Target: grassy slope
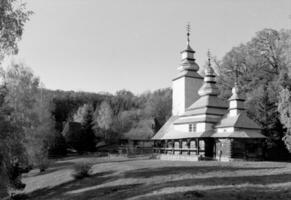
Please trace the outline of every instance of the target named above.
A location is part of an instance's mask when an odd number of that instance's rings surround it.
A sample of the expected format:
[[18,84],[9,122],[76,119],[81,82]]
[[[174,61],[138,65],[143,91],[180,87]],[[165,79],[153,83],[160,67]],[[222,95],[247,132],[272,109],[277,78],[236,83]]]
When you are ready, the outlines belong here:
[[[291,164],[285,163],[263,162],[234,162],[230,163],[208,162],[191,162],[148,160],[106,159],[100,159],[99,158],[74,158],[58,161],[50,168],[46,174],[39,174],[36,172],[32,172],[23,179],[27,184],[25,192],[29,194],[32,199],[38,200],[45,199],[63,200],[120,199],[210,199],[237,199],[241,200],[254,199],[291,199]],[[94,176],[82,180],[74,181],[70,176],[72,164],[85,160],[95,163],[93,170]]]

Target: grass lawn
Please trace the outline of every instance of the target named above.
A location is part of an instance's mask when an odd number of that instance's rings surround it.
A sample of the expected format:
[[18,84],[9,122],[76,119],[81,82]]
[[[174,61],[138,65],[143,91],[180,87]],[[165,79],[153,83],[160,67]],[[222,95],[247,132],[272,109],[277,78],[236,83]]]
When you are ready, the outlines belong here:
[[[98,200],[106,199],[115,200],[128,199],[132,200],[137,199],[148,199],[152,200],[159,199],[204,199],[215,200],[219,199],[224,200],[234,199],[243,200],[291,199],[291,163],[267,162],[237,162],[223,163],[211,161],[196,162],[166,161],[146,159],[138,159],[116,158],[106,159],[92,157],[74,158],[68,158],[63,160],[55,161],[49,169],[45,173],[41,174],[35,170],[24,176],[24,181],[27,185],[24,192],[28,194],[32,200]],[[81,180],[75,180],[71,177],[72,167],[76,162],[88,161],[94,164],[92,176]]]

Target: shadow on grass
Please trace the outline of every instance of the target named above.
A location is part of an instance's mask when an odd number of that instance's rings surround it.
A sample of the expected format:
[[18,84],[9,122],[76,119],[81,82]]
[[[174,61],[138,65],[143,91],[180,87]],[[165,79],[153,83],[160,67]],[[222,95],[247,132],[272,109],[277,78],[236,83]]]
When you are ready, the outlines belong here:
[[228,188],[203,191],[196,191],[196,190],[184,192],[177,192],[173,194],[161,194],[145,197],[141,197],[137,199],[139,200],[175,200],[179,199],[188,200],[200,199],[215,200],[219,199],[224,200],[286,200],[291,198],[291,191],[284,189],[280,191],[276,190],[268,190],[253,188],[249,187],[241,190],[235,190],[231,188]]
[[[153,192],[159,190],[167,188],[183,187],[200,186],[204,187],[205,191],[190,191],[178,193],[179,194],[174,193],[170,195],[164,194],[157,195],[146,199],[197,199],[205,197],[208,192],[207,191],[211,191],[209,198],[216,197],[216,193],[219,193],[221,195],[221,199],[226,199],[222,196],[229,192],[237,198],[229,198],[232,199],[244,199],[242,190],[246,190],[246,188],[239,189],[235,188],[235,185],[239,185],[248,184],[255,185],[259,184],[259,185],[279,183],[285,183],[291,181],[291,174],[282,174],[278,175],[246,176],[231,177],[211,178],[188,179],[176,181],[169,181],[164,183],[154,184],[132,184],[106,187],[94,189],[84,192],[76,193],[78,194],[63,196],[64,192],[63,192],[57,196],[51,196],[51,199],[76,200],[91,200],[96,199],[101,200],[105,199],[116,200],[126,199],[137,196],[142,196]],[[253,194],[250,199],[256,195],[255,191],[259,191],[263,192],[265,189],[261,187],[258,188],[254,187],[248,187],[254,190]],[[219,185],[220,189],[212,189]],[[83,184],[81,184],[82,188],[87,187]],[[72,186],[68,189],[74,189]],[[221,187],[225,187],[225,189],[221,189]],[[113,179],[109,181],[116,180]]]
[[171,167],[151,168],[144,168],[132,171],[126,172],[124,174],[125,177],[130,178],[148,178],[156,176],[172,175],[183,174],[196,174],[214,172],[224,172],[229,171],[246,170],[254,170],[273,169],[277,169],[282,167],[274,167],[270,168],[270,167],[266,168],[260,167],[243,167],[223,166],[186,166],[188,167],[179,166],[177,167]]
[[[183,166],[178,167],[145,168],[130,171],[114,176],[108,176],[115,172],[113,171],[109,171],[92,176],[81,180],[76,180],[51,188],[47,188],[36,191],[29,194],[31,200],[37,200],[96,200],[94,199],[103,200],[103,199],[118,200],[127,199],[131,197],[141,196],[141,199],[199,199],[219,199],[218,197],[225,200],[230,199],[248,200],[253,199],[261,200],[262,199],[266,199],[271,192],[266,196],[261,187],[255,187],[255,185],[261,185],[288,183],[291,181],[291,174],[285,174],[267,175],[258,171],[258,176],[248,175],[249,170],[277,169],[282,167],[245,167],[223,166],[191,166],[187,167]],[[132,184],[129,182],[123,185],[102,187],[89,190],[84,190],[84,192],[72,193],[69,194],[69,192],[76,190],[89,188],[111,182],[121,178],[140,178],[140,179],[152,177],[159,175],[163,175],[180,174],[180,175],[192,173],[192,174],[213,172],[222,173],[237,170],[246,170],[246,176],[224,177],[192,178],[190,179],[168,181],[154,184],[148,184],[145,180],[144,184]],[[196,191],[178,192],[170,194],[159,194],[149,197],[142,197],[143,195],[150,194],[156,191],[169,188],[198,186],[198,185],[203,187],[206,191]],[[248,190],[253,190],[253,194],[245,199],[244,194]],[[240,188],[234,186],[238,185],[248,185],[249,183],[253,187],[245,188]],[[284,189],[277,188],[277,191],[283,191],[284,195],[287,196],[291,194],[289,191],[284,193]],[[220,189],[212,189],[216,186],[220,186]],[[259,198],[252,198],[257,196]]]
[[[73,180],[57,186],[49,188],[45,188],[38,190],[32,192],[28,194],[30,200],[31,199],[39,200],[44,199],[48,200],[51,199],[68,199],[66,198],[65,197],[67,192],[70,191],[79,189],[85,187],[89,187],[93,185],[99,185],[105,182],[111,180],[115,180],[111,177],[107,175],[109,175],[115,172],[113,171],[108,171],[106,172],[98,173],[86,178],[80,180],[80,179]],[[70,199],[72,198],[67,198]]]
[[[155,195],[140,199],[151,199],[149,200],[158,199],[198,199],[202,198],[207,199],[218,199],[217,194],[221,195],[221,199],[225,200],[228,199],[237,199],[250,200],[257,199],[253,197],[259,196],[263,194],[262,198],[256,198],[261,200],[265,200],[264,195],[264,191],[272,192],[280,191],[289,197],[291,197],[291,192],[283,188],[283,185],[281,189],[271,190],[263,187],[259,187],[251,186],[253,187],[239,188],[234,186],[239,185],[265,185],[277,183],[279,184],[290,183],[291,178],[291,174],[281,174],[277,175],[248,176],[230,177],[214,178],[194,179],[196,178],[176,181],[171,181],[163,183],[147,185],[144,184],[132,189],[125,191],[121,191],[116,193],[112,193],[107,196],[100,197],[103,199],[110,199],[114,200],[121,199],[126,199],[132,197],[141,196],[152,193],[152,192],[168,188],[200,186],[206,190],[203,191],[194,191],[180,192],[176,192],[169,194],[163,194]],[[250,190],[254,191],[248,198],[244,198],[245,193]],[[236,198],[224,198],[224,195],[229,194]],[[212,189],[219,185],[220,189]],[[277,200],[281,198],[273,198]],[[270,196],[271,192],[267,195]],[[257,190],[258,194],[255,194]]]

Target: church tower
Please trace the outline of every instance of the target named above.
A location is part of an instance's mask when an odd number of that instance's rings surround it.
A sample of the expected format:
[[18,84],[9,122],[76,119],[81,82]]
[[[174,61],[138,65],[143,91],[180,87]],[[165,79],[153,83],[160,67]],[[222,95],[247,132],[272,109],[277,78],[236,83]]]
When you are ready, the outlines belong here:
[[194,55],[195,51],[191,48],[190,43],[190,25],[187,25],[187,45],[186,49],[181,52],[181,58],[182,56],[181,64],[178,68],[178,73],[176,77],[172,81],[172,87],[173,91],[172,100],[172,115],[174,116],[183,114],[188,107],[192,104],[199,98],[198,91],[202,84],[204,79],[196,72],[199,70],[199,66],[195,61]]

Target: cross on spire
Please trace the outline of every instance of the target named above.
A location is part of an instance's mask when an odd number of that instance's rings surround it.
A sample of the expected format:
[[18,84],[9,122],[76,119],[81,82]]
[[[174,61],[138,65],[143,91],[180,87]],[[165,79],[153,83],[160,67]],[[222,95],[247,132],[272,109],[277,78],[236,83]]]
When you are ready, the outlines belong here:
[[208,59],[208,65],[211,66],[211,53],[209,49],[208,49],[207,53]]
[[235,73],[235,83],[234,83],[237,88],[238,82],[238,75],[239,77],[238,72],[238,64],[236,64],[234,69]]
[[189,21],[187,25],[186,24],[187,38],[187,45],[189,45],[190,41],[190,36],[191,26]]

